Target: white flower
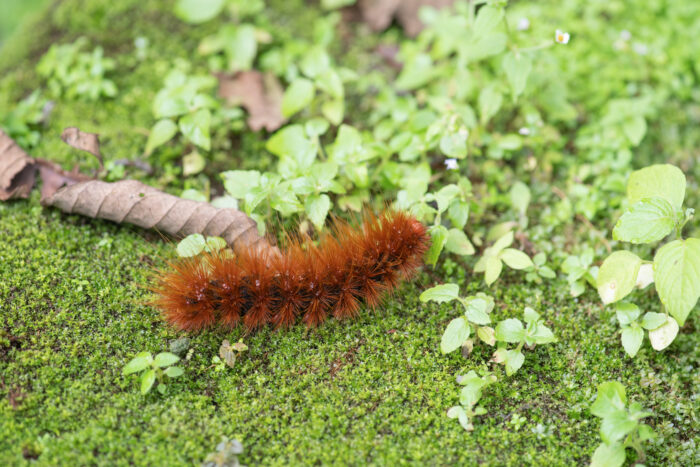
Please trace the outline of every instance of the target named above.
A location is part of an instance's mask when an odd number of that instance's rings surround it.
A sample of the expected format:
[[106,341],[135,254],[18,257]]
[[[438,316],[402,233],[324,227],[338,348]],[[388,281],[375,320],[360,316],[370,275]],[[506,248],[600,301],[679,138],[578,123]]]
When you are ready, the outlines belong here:
[[570,39],[570,34],[557,29],[555,35],[555,40],[557,43],[564,44],[568,44],[568,43]]
[[622,39],[624,41],[628,41],[631,39],[631,35],[630,31],[626,30],[622,30],[620,33],[620,39]]
[[523,127],[518,130],[519,134],[523,136],[527,136],[531,134],[531,133],[530,129],[526,127]]
[[647,55],[648,51],[648,47],[644,44],[640,43],[635,43],[633,46],[634,51],[638,54],[641,55]]
[[528,18],[524,17],[520,18],[517,24],[517,30],[521,31],[528,30],[530,26],[530,22]]
[[451,159],[447,159],[443,162],[448,170],[458,170],[459,166],[458,168],[457,160],[453,158],[449,158]]

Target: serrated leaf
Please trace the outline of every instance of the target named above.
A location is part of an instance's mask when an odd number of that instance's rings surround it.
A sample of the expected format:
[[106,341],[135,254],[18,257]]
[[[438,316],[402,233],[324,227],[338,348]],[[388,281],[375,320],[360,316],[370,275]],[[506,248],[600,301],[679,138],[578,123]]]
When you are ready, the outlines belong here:
[[504,14],[503,8],[495,7],[496,6],[486,5],[479,9],[479,11],[473,26],[473,34],[475,38],[480,38],[484,36],[496,27],[500,22]]
[[443,354],[449,353],[461,347],[468,338],[470,331],[469,326],[463,317],[458,317],[460,318],[453,319],[448,325],[442,337],[440,347]]
[[623,329],[621,333],[621,342],[626,352],[630,357],[634,357],[638,352],[642,344],[644,336],[644,332],[642,328],[637,325],[633,325]]
[[645,198],[633,205],[618,221],[613,231],[613,239],[637,244],[642,243],[651,243],[656,242],[664,238],[673,231],[677,220],[676,212],[671,204],[663,198]]
[[694,238],[683,240],[676,240],[665,245],[656,253],[654,260],[654,276],[656,289],[660,299],[668,312],[675,318],[679,325],[683,325],[690,312],[695,306],[700,296],[700,239]]
[[686,178],[682,171],[678,168],[669,164],[657,164],[636,171],[632,173],[627,185],[627,196],[630,204],[634,204],[645,198],[661,198],[665,199],[676,209],[681,209],[682,203],[685,195],[686,183]]
[[244,199],[247,194],[251,193],[254,188],[260,186],[261,174],[257,171],[245,171],[235,170],[223,172],[221,175],[224,181],[224,186],[226,190],[233,198],[240,199]]
[[481,341],[487,344],[487,345],[494,346],[496,341],[495,336],[495,331],[493,328],[486,326],[480,326],[477,330],[477,335]]
[[313,195],[308,197],[305,203],[305,211],[317,230],[322,230],[324,226],[326,218],[332,204],[329,196],[325,194],[318,195]]
[[512,343],[519,343],[525,338],[525,330],[522,322],[518,319],[514,318],[510,318],[499,322],[496,328],[495,336],[498,341]]
[[641,311],[638,306],[632,303],[626,302],[619,302],[616,306],[616,315],[618,320],[620,324],[624,326],[628,325],[637,319],[641,315]]
[[434,302],[440,303],[449,302],[459,297],[459,288],[457,284],[448,283],[450,284],[442,284],[426,290],[421,294],[419,298],[421,302],[436,301]]
[[616,381],[610,381],[599,384],[597,390],[597,396],[595,401],[592,405],[590,410],[592,414],[598,417],[603,418],[610,416],[619,411],[624,411],[627,399],[624,386],[620,383]]
[[499,258],[512,269],[521,270],[535,265],[534,264],[531,259],[524,252],[511,248],[506,248],[499,254]]
[[465,303],[465,315],[469,321],[478,325],[483,325],[490,324],[491,320],[487,312],[488,305],[485,299],[479,298],[472,298]]
[[629,413],[625,410],[619,410],[621,411],[616,411],[603,418],[600,430],[602,440],[609,444],[614,443],[625,437],[629,433],[637,427],[637,421],[630,417]]
[[597,287],[599,295],[604,304],[613,303],[620,300],[629,294],[633,290],[641,263],[641,259],[636,255],[628,251],[623,250],[621,251],[616,251],[606,258],[599,270],[597,278]]

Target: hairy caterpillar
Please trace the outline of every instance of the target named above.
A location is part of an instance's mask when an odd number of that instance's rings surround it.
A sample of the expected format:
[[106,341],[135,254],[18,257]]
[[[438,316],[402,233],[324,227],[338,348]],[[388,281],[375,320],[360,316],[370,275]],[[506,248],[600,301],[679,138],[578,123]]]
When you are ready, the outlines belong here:
[[241,323],[250,330],[270,323],[277,327],[288,327],[300,319],[309,327],[318,325],[330,316],[340,319],[354,317],[363,303],[372,309],[378,305],[383,295],[392,291],[401,280],[410,278],[421,264],[429,243],[426,227],[409,214],[401,211],[387,211],[378,216],[366,214],[358,228],[343,222],[336,222],[330,233],[322,234],[317,245],[309,241],[292,240],[286,250],[280,253],[254,248],[238,248],[234,256],[218,253],[199,258],[186,259],[172,265],[171,271],[160,273],[152,289],[155,294],[154,305],[162,311],[166,320],[177,328],[184,330],[197,330],[217,324],[232,328]]

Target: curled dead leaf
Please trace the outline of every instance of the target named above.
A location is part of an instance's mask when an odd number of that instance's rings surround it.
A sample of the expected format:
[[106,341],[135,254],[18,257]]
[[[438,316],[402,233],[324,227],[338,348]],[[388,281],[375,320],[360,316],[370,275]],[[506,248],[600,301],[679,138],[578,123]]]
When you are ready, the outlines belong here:
[[275,76],[269,73],[265,74],[253,70],[239,72],[233,75],[221,73],[217,75],[219,82],[219,87],[218,91],[219,97],[226,99],[229,104],[240,105],[248,112],[247,124],[251,130],[258,131],[263,128],[271,132],[281,127],[285,120],[282,115],[281,104],[284,91],[281,85]]
[[84,132],[75,127],[69,127],[64,129],[61,135],[61,139],[67,144],[74,148],[89,152],[97,158],[100,164],[100,171],[103,167],[103,159],[100,150],[99,134]]
[[424,26],[419,17],[419,12],[422,7],[428,6],[439,9],[451,6],[455,0],[358,0],[357,5],[361,13],[363,19],[374,31],[381,31],[389,27],[394,17],[401,24],[406,34],[411,37],[415,36],[422,30]]
[[33,159],[12,140],[7,134],[0,130],[0,201],[5,201],[12,198],[27,198],[29,195],[34,185],[36,168]]

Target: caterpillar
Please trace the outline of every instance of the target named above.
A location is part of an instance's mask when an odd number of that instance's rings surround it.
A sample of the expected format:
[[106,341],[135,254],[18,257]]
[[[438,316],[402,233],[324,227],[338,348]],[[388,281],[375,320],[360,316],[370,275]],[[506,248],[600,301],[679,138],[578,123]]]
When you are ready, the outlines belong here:
[[316,327],[330,317],[343,319],[356,317],[363,303],[372,310],[403,280],[411,278],[422,264],[423,256],[429,245],[429,237],[423,224],[406,212],[390,210],[377,215],[366,213],[357,227],[337,220],[330,231],[321,235],[317,244],[307,240],[291,240],[283,252],[254,248],[238,248],[235,254],[209,253],[202,257],[188,258],[172,264],[169,270],[159,272],[151,289],[154,294],[153,305],[161,311],[166,321],[180,330],[193,331],[217,325],[232,328],[241,324],[251,331],[269,324],[277,328],[286,328],[301,320],[309,327]]

